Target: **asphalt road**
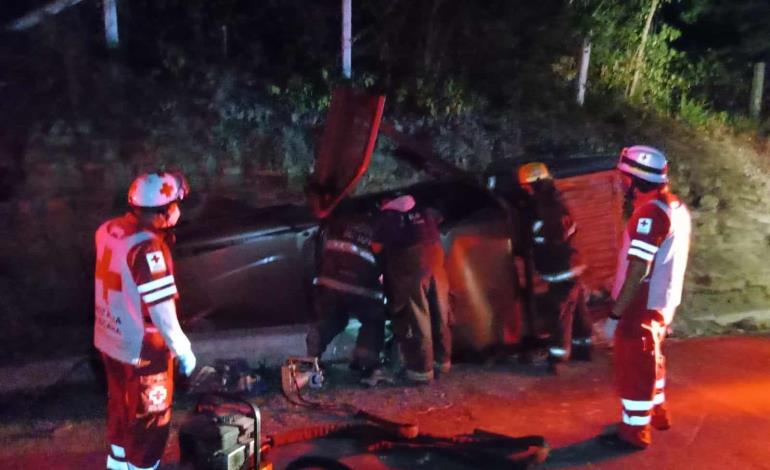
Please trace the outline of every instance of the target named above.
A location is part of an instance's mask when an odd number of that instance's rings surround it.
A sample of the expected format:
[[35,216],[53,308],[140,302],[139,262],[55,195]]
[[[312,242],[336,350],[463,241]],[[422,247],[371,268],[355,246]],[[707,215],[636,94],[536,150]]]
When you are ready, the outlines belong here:
[[[544,435],[552,448],[544,468],[669,469],[753,469],[770,468],[770,373],[770,337],[747,336],[672,340],[667,343],[669,372],[667,397],[674,419],[672,430],[654,433],[652,446],[645,451],[626,453],[605,449],[593,438],[618,419],[620,408],[611,383],[610,354],[602,350],[592,363],[574,363],[558,377],[545,375],[543,364],[522,366],[511,360],[490,364],[460,364],[449,374],[428,387],[389,386],[362,390],[344,366],[330,368],[327,387],[309,397],[317,400],[347,402],[396,420],[418,422],[421,433],[444,438],[480,429],[509,436]],[[42,393],[7,394],[0,399],[0,469],[101,469],[104,462],[104,396],[94,383],[57,387]],[[479,466],[418,449],[367,452],[360,440],[348,438],[320,439],[274,449],[270,456],[278,470],[301,455],[331,455],[353,468],[475,468]],[[279,394],[271,392],[257,399],[263,416],[263,434],[273,434],[308,425],[340,422],[340,416],[325,412],[308,410],[287,403]],[[169,442],[162,469],[179,469],[175,432]],[[175,416],[175,428],[186,416],[192,399],[180,395]],[[275,388],[278,380],[267,373],[268,384]]]

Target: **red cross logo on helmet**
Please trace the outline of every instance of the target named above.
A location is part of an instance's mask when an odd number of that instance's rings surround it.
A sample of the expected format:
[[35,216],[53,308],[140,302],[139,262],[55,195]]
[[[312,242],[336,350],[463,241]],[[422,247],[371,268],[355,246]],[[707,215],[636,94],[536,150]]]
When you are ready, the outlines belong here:
[[161,194],[167,197],[170,197],[173,192],[173,188],[174,189],[171,185],[166,182],[165,181],[159,191],[160,193]]

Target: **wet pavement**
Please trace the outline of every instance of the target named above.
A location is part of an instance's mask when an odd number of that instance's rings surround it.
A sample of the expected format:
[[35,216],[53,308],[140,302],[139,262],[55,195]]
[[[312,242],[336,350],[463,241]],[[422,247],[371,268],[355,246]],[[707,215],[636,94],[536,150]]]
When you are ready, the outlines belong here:
[[[654,432],[652,445],[645,451],[627,453],[604,448],[594,438],[618,419],[621,410],[611,382],[611,357],[608,351],[600,351],[592,363],[572,362],[559,376],[546,375],[544,364],[520,365],[513,358],[493,364],[458,364],[451,373],[430,386],[411,387],[400,384],[369,389],[360,388],[344,364],[329,368],[326,387],[307,396],[326,403],[348,403],[394,420],[418,423],[421,437],[428,435],[441,438],[471,433],[476,429],[508,436],[544,435],[552,448],[543,468],[672,469],[686,468],[709,469],[770,469],[770,448],[766,436],[770,435],[770,336],[745,336],[671,340],[667,343],[669,372],[666,394],[674,420],[672,430]],[[42,391],[0,396],[0,469],[101,469],[104,462],[104,396],[94,383],[65,385]],[[312,440],[273,449],[270,455],[275,469],[282,469],[300,456],[319,455],[333,458],[353,468],[491,468],[482,462],[475,463],[452,452],[432,452],[424,446],[375,448],[360,434],[356,440],[349,436]],[[263,435],[273,435],[305,426],[347,422],[339,412],[306,409],[289,403],[279,394],[271,392],[255,399],[263,415]],[[192,405],[192,397],[178,396],[173,431],[161,469],[179,469],[176,430]],[[267,370],[264,376],[274,391],[279,385],[273,371]]]

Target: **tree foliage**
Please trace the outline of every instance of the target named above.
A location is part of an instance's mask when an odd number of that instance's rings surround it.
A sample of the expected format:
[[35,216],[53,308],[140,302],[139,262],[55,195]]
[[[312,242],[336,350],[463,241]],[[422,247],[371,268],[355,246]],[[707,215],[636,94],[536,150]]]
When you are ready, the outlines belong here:
[[[638,69],[641,77],[637,103],[667,113],[678,113],[684,104],[733,110],[745,108],[751,61],[767,58],[770,48],[770,4],[765,0],[661,0],[661,11],[656,11],[642,57],[636,57],[653,0],[540,0],[489,0],[481,3],[458,0],[369,0],[353,2],[353,79],[356,84],[388,93],[390,105],[438,118],[458,116],[476,109],[548,106],[571,101],[576,56],[583,37],[590,34],[593,44],[589,97],[598,92],[623,96]],[[280,100],[300,114],[322,111],[328,102],[328,90],[340,80],[340,5],[338,0],[318,0],[310,4],[300,0],[135,0],[119,2],[122,49],[117,58],[134,76],[149,77],[162,88],[204,91],[215,86],[210,79],[230,70],[238,83]],[[58,96],[54,99],[82,115],[89,106],[104,107],[98,100],[84,100],[85,90],[93,89],[105,56],[98,2],[85,2],[0,46],[3,91],[12,100],[35,94],[39,103],[41,89]],[[149,83],[134,82],[140,93],[148,93]],[[112,90],[95,90],[97,96],[112,96]],[[709,29],[719,39],[707,41]]]

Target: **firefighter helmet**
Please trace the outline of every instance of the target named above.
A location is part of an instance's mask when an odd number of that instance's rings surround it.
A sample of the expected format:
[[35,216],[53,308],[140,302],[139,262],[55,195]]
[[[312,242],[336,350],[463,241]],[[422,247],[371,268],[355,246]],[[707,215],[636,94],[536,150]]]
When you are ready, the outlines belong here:
[[520,185],[531,184],[541,180],[549,180],[552,178],[547,166],[541,162],[530,162],[520,166],[518,170],[518,181]]
[[627,147],[622,149],[617,167],[617,169],[625,173],[636,177],[642,180],[654,183],[668,183],[668,165],[666,157],[660,150],[649,146],[635,145],[637,146]]
[[153,208],[162,207],[176,201],[181,201],[189,192],[189,185],[184,177],[181,173],[160,172],[144,173],[136,178],[132,183],[128,192],[128,201],[131,206],[142,208]]

